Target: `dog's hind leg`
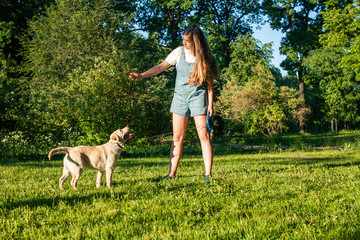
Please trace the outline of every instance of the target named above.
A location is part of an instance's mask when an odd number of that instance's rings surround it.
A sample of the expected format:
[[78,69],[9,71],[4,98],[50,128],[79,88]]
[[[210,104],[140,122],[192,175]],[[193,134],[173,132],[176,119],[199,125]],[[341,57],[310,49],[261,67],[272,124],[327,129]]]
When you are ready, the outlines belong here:
[[59,181],[59,188],[62,189],[63,189],[63,184],[66,179],[70,176],[70,172],[66,164],[65,163],[64,161],[63,172],[62,170],[63,174],[60,178]]
[[65,180],[69,177],[70,173],[69,171],[65,172],[66,171],[63,171],[63,175],[60,177],[59,182],[59,188],[62,189],[63,189],[63,184]]
[[71,159],[69,155],[66,155],[64,159],[64,169],[66,166],[66,168],[72,176],[71,185],[73,189],[77,190],[77,183],[81,175],[83,170],[83,166],[79,165],[78,163]]
[[77,191],[77,183],[82,173],[83,168],[82,170],[82,168],[77,168],[77,169],[76,173],[75,171],[71,173],[72,176],[71,185],[75,191],[76,189]]
[[98,171],[96,183],[96,188],[100,187],[104,171]]

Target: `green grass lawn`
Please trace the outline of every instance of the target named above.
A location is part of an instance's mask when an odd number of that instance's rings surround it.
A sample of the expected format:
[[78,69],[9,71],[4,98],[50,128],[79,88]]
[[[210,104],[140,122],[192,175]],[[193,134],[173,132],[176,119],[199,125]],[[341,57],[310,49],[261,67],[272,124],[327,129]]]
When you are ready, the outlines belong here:
[[312,134],[308,133],[285,134],[275,135],[271,137],[267,138],[260,136],[246,136],[238,132],[239,136],[231,136],[218,139],[221,143],[225,141],[233,143],[256,145],[262,144],[260,145],[269,144],[286,145],[297,148],[300,148],[304,146],[313,147],[344,146],[350,143],[360,143],[360,131],[349,131],[343,130],[338,132],[332,132]]
[[0,163],[0,239],[7,239],[360,239],[360,153],[356,151],[328,151],[303,151],[279,153],[215,155],[212,181],[210,185],[203,185],[204,166],[200,156],[185,156],[181,161],[177,178],[158,184],[159,177],[166,175],[168,170],[168,161],[167,157],[131,158],[119,158],[113,179],[113,188],[107,189],[103,185],[100,189],[95,188],[96,172],[85,169],[78,185],[79,191],[74,191],[67,180],[63,191],[58,190],[58,180],[61,175],[62,160],[49,161],[36,159],[32,161]]

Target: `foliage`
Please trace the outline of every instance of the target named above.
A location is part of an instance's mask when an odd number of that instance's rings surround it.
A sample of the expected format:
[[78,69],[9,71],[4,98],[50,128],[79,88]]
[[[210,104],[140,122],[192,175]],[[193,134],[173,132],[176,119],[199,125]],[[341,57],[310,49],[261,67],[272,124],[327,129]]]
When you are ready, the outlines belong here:
[[8,0],[0,2],[0,75],[0,122],[1,130],[15,131],[16,129],[21,128],[21,123],[26,111],[24,108],[21,94],[19,90],[19,82],[18,80],[21,76],[19,69],[23,59],[21,56],[22,49],[21,40],[28,26],[27,21],[36,15],[42,12],[45,6],[51,5],[54,2],[50,0],[39,0],[17,1],[6,1]]
[[358,86],[355,80],[354,74],[346,74],[340,62],[341,60],[341,55],[328,48],[325,47],[314,52],[306,61],[313,72],[309,76],[309,84],[318,85],[317,87],[322,91],[321,95],[325,102],[325,109],[322,109],[326,116],[326,120],[330,122],[332,119],[336,119],[343,123],[350,122],[354,123],[359,121],[358,110],[358,104],[360,97]]
[[[125,61],[120,57],[115,60],[107,62],[100,59],[96,61],[94,66],[90,71],[82,72],[75,71],[69,78],[71,83],[64,93],[65,109],[58,108],[58,116],[65,114],[63,118],[68,121],[74,117],[80,129],[89,134],[100,134],[99,140],[107,139],[110,133],[115,129],[123,127],[128,124],[135,128],[134,131],[140,135],[145,135],[154,134],[163,131],[163,125],[170,121],[168,115],[162,113],[169,103],[169,93],[163,88],[166,84],[166,79],[157,77],[156,81],[147,81],[144,85],[143,81],[136,81],[130,80],[121,67],[113,63]],[[141,122],[148,117],[152,115],[153,121]],[[151,128],[154,124],[156,122],[161,125]]]
[[281,53],[287,56],[282,65],[286,70],[296,72],[301,71],[302,58],[307,56],[310,51],[317,48],[319,45],[318,40],[321,33],[322,22],[320,13],[324,8],[322,1],[306,0],[299,1],[291,0],[284,1],[282,0],[265,0],[263,3],[263,8],[270,19],[270,24],[272,28],[280,30],[286,34],[282,41],[281,46]]
[[109,55],[113,49],[114,42],[111,37],[111,33],[104,28],[104,22],[106,22],[108,17],[108,12],[103,6],[105,1],[95,3],[94,5],[81,1],[74,3],[73,1],[63,0],[48,8],[45,15],[39,16],[30,23],[30,41],[26,41],[26,58],[31,64],[26,65],[27,71],[31,71],[32,75],[32,84],[43,85],[42,90],[46,92],[54,84],[59,85],[59,88],[65,87],[68,83],[65,77],[74,69],[80,68],[85,71],[88,66],[92,66],[94,62],[95,57],[104,57]]
[[327,120],[337,120],[346,126],[349,123],[356,123],[360,120],[358,115],[358,111],[360,96],[358,87],[359,81],[357,75],[356,64],[350,64],[355,61],[349,59],[357,57],[357,35],[356,25],[360,26],[356,20],[359,15],[358,10],[355,10],[355,5],[350,3],[344,6],[343,4],[337,5],[332,1],[327,3],[329,9],[323,13],[324,19],[324,27],[327,32],[321,35],[322,48],[315,51],[307,58],[305,62],[309,67],[309,72],[311,73],[307,79],[308,83],[321,90],[321,94],[326,104],[322,110],[325,114]]
[[[323,1],[313,0],[303,0],[299,1],[295,0],[265,0],[262,5],[265,12],[270,17],[270,24],[273,29],[281,30],[285,35],[281,42],[281,54],[286,55],[286,59],[281,64],[282,67],[289,72],[297,75],[298,79],[300,97],[304,100],[307,100],[305,92],[305,83],[304,78],[306,77],[307,73],[303,63],[304,59],[308,56],[311,51],[320,47],[319,40],[319,36],[322,32],[322,19],[320,13],[324,8]],[[309,111],[302,111],[304,115],[300,117],[300,127],[301,131],[305,131],[306,121],[309,115]],[[309,109],[309,107],[304,105],[302,109]]]
[[[329,9],[323,13],[324,23],[324,28],[327,32],[321,38],[321,43],[325,46],[334,50],[342,54],[342,58],[340,63],[345,70],[347,74],[354,74],[357,82],[360,82],[360,66],[358,62],[360,55],[360,33],[360,18],[359,20],[360,12],[360,1],[354,0],[353,3],[349,3],[343,8],[334,7]],[[328,5],[335,4],[331,1],[329,1]]]
[[[329,129],[329,120],[337,119],[339,126],[350,129],[358,128],[360,103],[358,90],[359,82],[359,0],[332,1],[304,0],[227,1],[199,0],[166,1],[110,0],[66,0],[52,1],[44,0],[10,1],[0,1],[0,127],[1,139],[7,142],[6,148],[2,148],[2,153],[16,154],[15,150],[8,150],[18,144],[24,147],[18,153],[45,153],[49,146],[83,143],[95,144],[106,141],[110,132],[114,129],[128,123],[133,127],[139,142],[147,141],[148,137],[171,131],[170,115],[168,111],[175,72],[171,70],[151,79],[131,81],[126,77],[128,72],[141,72],[161,62],[172,49],[180,44],[180,31],[192,24],[200,25],[208,38],[209,43],[223,73],[215,86],[215,102],[220,95],[223,101],[218,103],[218,109],[229,115],[229,119],[216,116],[217,129],[215,135],[231,134],[237,131],[244,133],[243,129],[269,128],[270,122],[274,122],[274,130],[261,130],[265,132],[285,130],[298,132],[299,124],[304,131],[306,124],[305,119],[309,119],[306,130],[324,131]],[[269,64],[272,53],[269,45],[261,47],[254,46],[253,42],[238,38],[252,32],[253,25],[268,20],[273,29],[278,29],[285,33],[280,51],[288,57],[283,64],[290,74],[282,79],[279,70]],[[228,109],[235,97],[230,94],[244,90],[242,97],[253,93],[266,94],[266,106],[257,106],[252,114],[243,114],[244,119],[234,121]],[[302,100],[295,110],[289,102],[293,97],[297,98],[294,89],[298,90]],[[238,44],[246,46],[242,48],[234,48]]]
[[288,129],[286,122],[302,116],[301,111],[307,110],[302,107],[302,102],[297,95],[295,90],[288,87],[277,88],[274,80],[274,76],[271,70],[273,68],[270,64],[269,56],[270,52],[268,45],[260,47],[256,41],[249,36],[245,37],[238,36],[238,44],[233,44],[233,49],[232,61],[229,66],[225,71],[224,76],[228,80],[221,93],[218,106],[222,116],[224,118],[242,122],[245,125],[247,134],[255,134],[260,133],[269,136],[284,131]]
[[154,0],[149,0],[143,1],[138,1],[138,14],[136,18],[137,24],[142,27],[142,30],[144,30],[151,35],[155,33],[159,34],[160,39],[166,44],[173,49],[177,47],[180,39],[182,35],[178,33],[180,32],[189,25],[193,16],[194,4],[197,1],[191,0],[180,0],[182,1],[174,0],[164,0],[160,1]]
[[7,22],[3,21],[5,22],[0,22],[0,30],[1,28],[0,35],[0,93],[1,97],[0,102],[0,109],[1,113],[0,122],[3,127],[11,128],[11,121],[10,112],[16,108],[13,100],[16,98],[15,88],[17,87],[11,75],[14,71],[17,65],[15,60],[9,56],[6,52],[6,45],[10,44],[14,29],[14,22]]
[[257,79],[257,76],[253,76],[253,67],[258,64],[262,65],[269,70],[274,77],[278,79],[281,75],[278,70],[270,63],[272,56],[272,45],[269,43],[263,45],[257,40],[248,34],[245,36],[238,35],[237,40],[231,44],[232,52],[232,61],[228,67],[224,69],[224,73],[222,77],[226,80],[227,79],[235,79],[240,86],[247,82]]
[[93,239],[97,238],[112,239],[293,239],[359,239],[359,204],[360,185],[359,156],[358,151],[332,151],[310,152],[298,151],[293,153],[249,154],[219,156],[215,158],[214,174],[210,185],[203,185],[203,160],[196,156],[184,158],[180,164],[178,178],[158,184],[158,179],[168,172],[168,158],[123,158],[119,160],[113,176],[113,189],[107,189],[103,186],[95,189],[96,172],[86,169],[80,179],[78,191],[71,190],[68,180],[62,192],[58,188],[58,179],[61,175],[62,161],[32,161],[0,164],[0,171],[5,173],[0,180],[3,191],[0,197],[0,238],[5,239],[37,239],[45,237],[49,239],[69,238],[74,239]]
[[[162,110],[167,108],[169,104],[169,90],[165,88],[167,84],[166,78],[157,78],[147,81],[133,81],[128,78],[127,73],[142,68],[147,68],[164,56],[165,49],[158,45],[155,38],[150,37],[146,40],[136,35],[130,35],[126,29],[129,24],[124,20],[118,21],[118,14],[103,6],[110,4],[106,0],[89,4],[85,1],[81,1],[75,4],[71,1],[64,0],[46,10],[46,14],[35,19],[30,23],[32,39],[26,41],[27,61],[24,69],[30,74],[30,78],[24,79],[23,92],[29,99],[29,115],[33,119],[37,119],[32,124],[40,128],[53,128],[64,129],[71,128],[85,136],[79,140],[83,143],[100,143],[107,139],[111,132],[128,124],[134,127],[135,133],[140,133],[146,136],[163,131],[168,128],[169,114]],[[154,128],[154,122],[159,122]],[[152,119],[144,122],[143,119]]]
[[[272,80],[268,79],[263,76],[259,76],[261,79],[248,82],[236,92],[232,92],[235,87],[228,83],[225,87],[223,93],[228,91],[228,95],[232,97],[228,99],[223,98],[224,94],[220,98],[220,102],[224,108],[221,115],[226,118],[241,121],[246,127],[247,134],[253,135],[259,133],[268,136],[282,132],[286,132],[288,129],[288,123],[294,119],[302,116],[301,101],[296,90],[286,87],[277,88]],[[254,71],[260,71],[258,69],[254,69]]]
[[236,41],[237,35],[242,35],[244,36],[248,33],[252,33],[251,23],[252,24],[260,22],[260,5],[258,1],[246,1],[208,0],[199,0],[197,2],[195,20],[201,23],[208,35],[210,45],[215,51],[215,56],[219,61],[220,68],[228,67],[231,60],[231,43]]

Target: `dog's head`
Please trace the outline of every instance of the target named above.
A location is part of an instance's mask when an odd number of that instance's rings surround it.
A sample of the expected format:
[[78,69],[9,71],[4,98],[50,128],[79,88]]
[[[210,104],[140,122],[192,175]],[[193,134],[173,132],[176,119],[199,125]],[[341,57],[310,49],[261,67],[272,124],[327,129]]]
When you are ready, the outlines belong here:
[[133,134],[130,133],[130,129],[127,125],[125,128],[121,129],[119,129],[113,132],[110,136],[110,140],[112,140],[123,144],[129,139],[133,137]]

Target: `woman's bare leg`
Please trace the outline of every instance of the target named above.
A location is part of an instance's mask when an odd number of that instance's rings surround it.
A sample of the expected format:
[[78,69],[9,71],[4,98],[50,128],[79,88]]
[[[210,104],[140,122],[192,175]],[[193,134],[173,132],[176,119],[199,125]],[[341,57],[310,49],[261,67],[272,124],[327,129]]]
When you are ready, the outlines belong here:
[[212,169],[213,157],[212,147],[210,139],[210,135],[206,126],[206,115],[199,115],[194,117],[195,123],[200,141],[202,150],[202,155],[204,160],[205,168],[205,174],[210,176],[211,174]]
[[188,121],[188,117],[181,116],[176,114],[173,114],[173,140],[170,153],[170,160],[169,177],[175,177],[178,166],[182,153],[183,147],[183,143],[185,136]]

